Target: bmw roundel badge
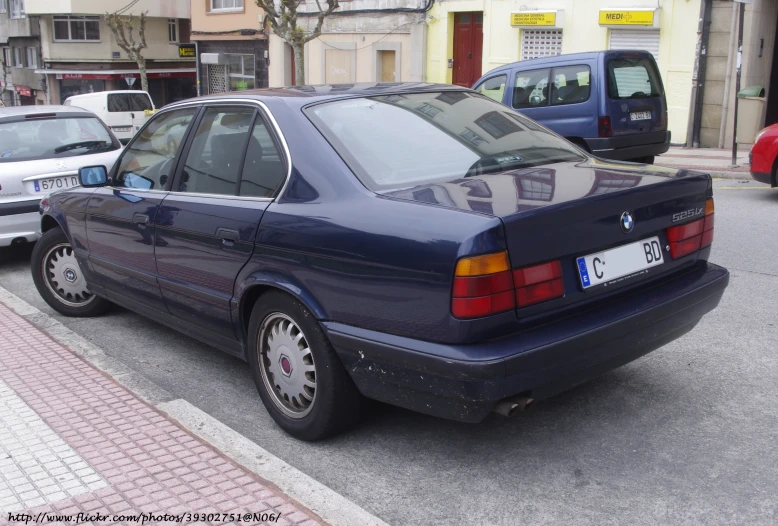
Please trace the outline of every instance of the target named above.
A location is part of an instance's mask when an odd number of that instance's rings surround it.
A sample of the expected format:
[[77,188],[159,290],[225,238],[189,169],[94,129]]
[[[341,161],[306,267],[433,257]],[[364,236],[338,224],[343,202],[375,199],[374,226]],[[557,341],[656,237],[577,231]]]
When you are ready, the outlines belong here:
[[624,233],[629,233],[633,230],[634,226],[634,220],[630,212],[626,211],[621,215],[620,224],[621,228]]

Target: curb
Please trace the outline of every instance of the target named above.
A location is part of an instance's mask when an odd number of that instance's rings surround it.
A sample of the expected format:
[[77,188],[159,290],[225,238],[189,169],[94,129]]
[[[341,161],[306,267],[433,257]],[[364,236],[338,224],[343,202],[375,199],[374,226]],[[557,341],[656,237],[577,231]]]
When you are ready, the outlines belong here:
[[176,398],[170,393],[115,359],[105,354],[103,350],[77,334],[52,317],[0,286],[0,302],[96,368],[109,376],[150,405],[166,414],[193,434],[208,443],[241,466],[274,484],[285,494],[310,510],[333,526],[390,526],[330,488],[310,477],[185,400]]

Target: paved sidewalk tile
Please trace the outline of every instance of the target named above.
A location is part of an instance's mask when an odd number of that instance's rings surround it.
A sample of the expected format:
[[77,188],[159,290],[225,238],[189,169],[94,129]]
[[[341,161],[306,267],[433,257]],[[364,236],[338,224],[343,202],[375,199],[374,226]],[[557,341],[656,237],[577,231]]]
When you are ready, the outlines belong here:
[[[191,520],[199,524],[222,523],[295,525],[311,526],[324,523],[311,512],[287,498],[282,492],[177,425],[167,417],[89,365],[0,303],[0,524],[13,524],[8,513],[49,513],[74,516],[79,513],[105,516],[138,514],[213,514],[205,520]],[[241,519],[246,514],[280,513],[279,520],[262,522],[260,514]],[[109,519],[87,521],[96,524],[115,524]],[[152,520],[145,523],[165,524],[171,521]]]

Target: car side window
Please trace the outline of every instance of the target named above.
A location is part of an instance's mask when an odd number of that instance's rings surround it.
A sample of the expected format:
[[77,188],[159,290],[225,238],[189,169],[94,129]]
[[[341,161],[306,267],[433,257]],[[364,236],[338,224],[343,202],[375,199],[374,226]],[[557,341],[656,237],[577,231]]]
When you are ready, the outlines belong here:
[[551,105],[561,105],[579,103],[587,101],[590,95],[590,70],[588,66],[581,65],[555,68],[553,73],[554,79],[551,90]]
[[255,112],[254,108],[208,108],[200,121],[186,159],[177,191],[191,193],[226,195],[236,195],[239,179],[241,175],[241,164],[248,140],[251,123]]
[[502,103],[507,80],[507,75],[500,75],[488,79],[481,83],[474,90],[498,102]]
[[132,141],[127,147],[121,158],[113,183],[115,187],[151,190],[158,190],[163,189],[174,168],[174,159],[179,146],[197,108],[187,108],[163,113],[154,117],[148,124]]
[[512,107],[516,109],[528,108],[548,105],[549,95],[549,79],[550,69],[539,69],[541,70],[523,71],[517,72],[516,75],[512,97]]
[[265,197],[272,197],[278,187],[285,181],[287,172],[284,159],[276,142],[270,132],[264,119],[258,115],[250,138],[243,168],[239,192],[240,196]]

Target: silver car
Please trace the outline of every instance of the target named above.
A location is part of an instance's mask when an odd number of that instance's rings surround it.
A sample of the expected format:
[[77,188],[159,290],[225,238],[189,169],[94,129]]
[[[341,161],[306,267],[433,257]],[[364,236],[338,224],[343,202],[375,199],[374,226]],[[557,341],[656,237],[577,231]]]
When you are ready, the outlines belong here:
[[61,106],[23,106],[0,108],[0,247],[36,240],[36,232],[39,228],[40,218],[38,207],[41,198],[54,191],[78,185],[78,169],[83,166],[96,165],[112,166],[121,151],[121,145],[114,135],[96,115],[80,108]]

